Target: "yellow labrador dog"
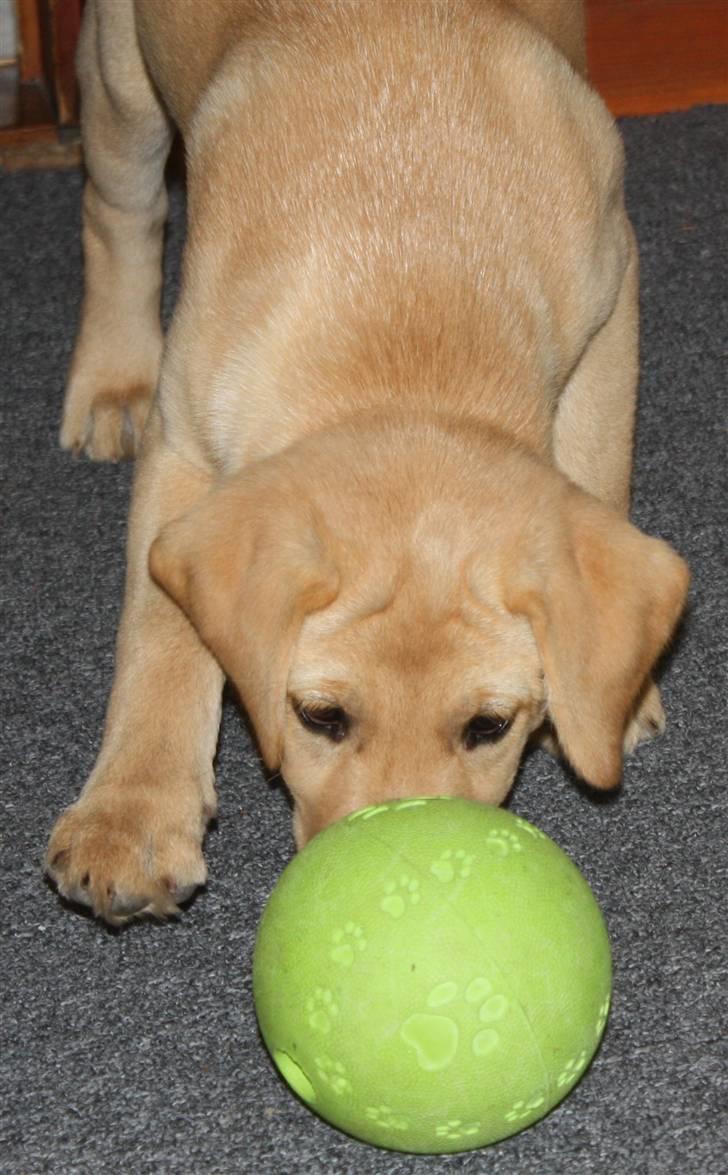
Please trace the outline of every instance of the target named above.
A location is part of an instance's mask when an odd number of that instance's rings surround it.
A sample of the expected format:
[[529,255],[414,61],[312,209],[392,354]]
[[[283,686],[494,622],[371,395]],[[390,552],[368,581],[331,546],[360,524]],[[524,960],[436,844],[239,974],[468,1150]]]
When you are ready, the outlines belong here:
[[[358,806],[396,796],[447,792],[497,805],[507,797],[526,739],[546,724],[579,776],[598,789],[617,785],[624,753],[665,721],[650,673],[684,606],[688,572],[677,554],[627,522],[637,366],[637,258],[622,195],[623,152],[611,117],[584,80],[583,18],[576,0],[105,0],[87,0],[79,57],[88,181],[84,195],[85,301],[66,397],[61,443],[103,461],[140,451],[130,525],[127,586],[113,690],[100,758],[80,797],[54,827],[46,861],[60,891],[113,923],[139,913],[167,914],[206,880],[201,841],[215,807],[213,772],[223,673],[233,680],[253,722],[267,767],[281,771],[292,793],[297,843]],[[164,345],[158,319],[166,201],[163,173],[174,123],[184,136],[189,174],[189,222],[181,297]]]

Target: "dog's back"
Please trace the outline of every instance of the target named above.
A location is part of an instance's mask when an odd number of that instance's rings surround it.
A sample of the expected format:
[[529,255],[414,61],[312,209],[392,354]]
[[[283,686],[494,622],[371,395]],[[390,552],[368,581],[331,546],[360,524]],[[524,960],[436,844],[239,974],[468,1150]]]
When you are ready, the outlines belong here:
[[[380,5],[376,0],[319,0],[319,4],[306,0],[215,0],[215,4],[201,4],[196,0],[134,0],[140,45],[156,83],[178,125],[185,126],[198,98],[231,46],[244,41],[261,43],[278,39],[293,41],[327,33],[336,22],[355,27],[363,21],[371,26],[406,17],[406,27],[411,28],[416,5],[389,0]],[[546,35],[581,73],[586,72],[582,6],[572,0],[440,0],[439,20],[450,19],[456,7],[471,24],[487,18],[502,20],[517,13]],[[427,19],[429,6],[423,6],[418,17]]]
[[[546,433],[542,370],[547,365],[555,396],[590,334],[608,313],[629,252],[621,208],[621,145],[601,102],[548,39],[512,6],[468,0],[411,5],[388,0],[222,4],[202,19],[192,73],[174,57],[191,35],[192,6],[141,1],[138,7],[142,45],[157,81],[186,134],[194,228],[188,244],[190,282],[180,308],[178,338],[186,341],[186,367],[201,372],[194,385],[217,397],[206,417],[213,431],[223,421],[228,469],[290,442],[311,397],[317,421],[324,422],[343,383],[375,395],[384,384],[401,398],[451,394],[456,412],[485,402],[489,372],[498,371],[501,414],[505,371],[525,441]],[[228,341],[209,332],[196,356],[189,348],[201,304],[224,331],[232,298],[239,307]],[[544,303],[559,310],[548,338],[542,337]],[[210,366],[223,354],[231,366],[209,378]],[[556,17],[564,6],[542,5],[540,18]],[[209,435],[209,450],[220,452],[221,437]],[[231,436],[240,438],[244,451],[230,453]],[[432,322],[448,324],[433,335]]]

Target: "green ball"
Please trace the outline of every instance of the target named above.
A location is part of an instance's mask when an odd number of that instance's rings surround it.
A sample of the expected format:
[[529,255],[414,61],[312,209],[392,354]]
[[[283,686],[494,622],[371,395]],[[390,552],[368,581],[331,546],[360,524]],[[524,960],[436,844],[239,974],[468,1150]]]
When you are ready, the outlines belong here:
[[462,1151],[487,1145],[528,1127],[558,1104],[582,1076],[597,1048],[607,1020],[611,986],[610,948],[604,921],[588,884],[574,864],[542,831],[507,811],[462,800],[440,797],[397,801],[366,808],[321,832],[285,869],[264,911],[253,962],[254,997],[262,1036],[279,1070],[294,1091],[322,1118],[359,1139],[386,1148],[426,1154]]

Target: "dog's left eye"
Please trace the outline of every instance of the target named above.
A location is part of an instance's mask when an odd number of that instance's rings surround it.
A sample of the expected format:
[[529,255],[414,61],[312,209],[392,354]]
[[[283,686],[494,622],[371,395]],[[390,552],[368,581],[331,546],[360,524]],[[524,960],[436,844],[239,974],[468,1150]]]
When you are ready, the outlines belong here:
[[299,720],[305,728],[315,734],[322,735],[334,742],[341,742],[348,734],[350,723],[349,717],[340,706],[314,706],[297,705],[296,712]]
[[511,724],[510,719],[498,715],[476,714],[464,727],[462,733],[462,741],[466,750],[472,750],[485,744],[494,743],[504,736]]

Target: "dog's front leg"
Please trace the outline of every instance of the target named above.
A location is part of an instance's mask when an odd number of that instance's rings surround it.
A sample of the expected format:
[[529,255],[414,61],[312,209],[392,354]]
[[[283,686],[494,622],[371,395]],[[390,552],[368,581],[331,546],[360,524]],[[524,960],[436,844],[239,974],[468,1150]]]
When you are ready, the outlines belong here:
[[97,460],[115,460],[136,455],[157,384],[162,346],[160,315],[163,233],[167,209],[164,169],[173,130],[140,55],[132,0],[87,0],[77,58],[82,97],[82,131],[87,178],[83,203],[83,240],[85,264],[85,290],[78,333],[68,378],[60,439],[62,446]]
[[219,726],[222,672],[176,605],[151,580],[148,569],[148,549],[162,526],[188,509],[209,488],[209,478],[173,453],[162,440],[159,422],[153,412],[136,476],[130,523],[126,596],[119,636],[117,664],[102,748],[95,768],[77,802],[60,817],[50,839],[46,867],[64,896],[89,906],[107,921],[118,922],[141,912],[162,916],[171,912],[207,878],[202,849],[204,830],[216,807],[212,764]]

